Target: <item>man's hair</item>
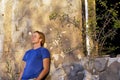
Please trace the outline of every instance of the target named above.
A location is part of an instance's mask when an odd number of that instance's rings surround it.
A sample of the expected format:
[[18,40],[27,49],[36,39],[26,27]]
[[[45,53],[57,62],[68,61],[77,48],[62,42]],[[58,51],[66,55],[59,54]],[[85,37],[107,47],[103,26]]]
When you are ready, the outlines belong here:
[[34,33],[38,33],[39,34],[41,39],[42,39],[42,41],[40,45],[43,46],[44,46],[45,41],[45,37],[44,33],[43,33],[39,31],[34,31]]

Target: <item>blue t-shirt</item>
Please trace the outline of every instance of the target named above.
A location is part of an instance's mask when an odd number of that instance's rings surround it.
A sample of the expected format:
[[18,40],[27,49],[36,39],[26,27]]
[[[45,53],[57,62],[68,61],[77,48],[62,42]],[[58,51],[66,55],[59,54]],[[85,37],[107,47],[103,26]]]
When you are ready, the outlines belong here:
[[32,49],[27,51],[24,56],[23,59],[23,61],[27,62],[26,63],[26,67],[25,65],[24,71],[22,76],[22,80],[29,80],[27,79],[37,78],[43,69],[43,59],[46,58],[50,58],[50,55],[49,51],[45,48],[41,47],[37,49]]

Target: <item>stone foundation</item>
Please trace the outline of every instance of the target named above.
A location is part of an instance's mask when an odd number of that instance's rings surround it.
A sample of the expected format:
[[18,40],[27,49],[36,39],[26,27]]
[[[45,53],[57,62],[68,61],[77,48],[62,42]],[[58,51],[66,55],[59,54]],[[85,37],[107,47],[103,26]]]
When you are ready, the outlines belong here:
[[[94,58],[96,59],[88,58],[84,58],[78,61],[70,63],[67,63],[65,60],[60,66],[56,68],[55,69],[53,72],[51,70],[50,77],[48,77],[48,80],[120,80],[120,59],[119,57],[115,58],[111,58],[107,57],[105,58]],[[51,68],[55,67],[53,63],[51,67]]]

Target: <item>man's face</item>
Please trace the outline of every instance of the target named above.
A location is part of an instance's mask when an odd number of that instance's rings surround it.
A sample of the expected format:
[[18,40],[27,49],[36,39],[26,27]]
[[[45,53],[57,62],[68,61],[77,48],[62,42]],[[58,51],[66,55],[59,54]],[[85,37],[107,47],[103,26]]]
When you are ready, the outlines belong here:
[[40,36],[38,33],[33,33],[32,36],[31,40],[33,44],[35,44],[39,43],[40,45],[41,41]]

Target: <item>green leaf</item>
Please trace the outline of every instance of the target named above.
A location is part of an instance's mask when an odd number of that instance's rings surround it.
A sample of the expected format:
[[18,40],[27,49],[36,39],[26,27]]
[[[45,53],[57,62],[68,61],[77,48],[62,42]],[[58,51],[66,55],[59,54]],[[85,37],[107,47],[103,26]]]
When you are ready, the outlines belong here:
[[114,23],[114,28],[120,28],[120,20],[116,20]]

